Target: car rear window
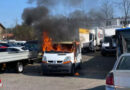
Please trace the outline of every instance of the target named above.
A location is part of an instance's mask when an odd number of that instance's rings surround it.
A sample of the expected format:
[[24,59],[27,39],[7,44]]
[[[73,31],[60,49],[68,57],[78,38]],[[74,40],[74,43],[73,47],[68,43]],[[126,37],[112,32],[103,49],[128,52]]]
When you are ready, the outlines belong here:
[[117,67],[117,70],[130,70],[130,56],[123,56],[120,61]]

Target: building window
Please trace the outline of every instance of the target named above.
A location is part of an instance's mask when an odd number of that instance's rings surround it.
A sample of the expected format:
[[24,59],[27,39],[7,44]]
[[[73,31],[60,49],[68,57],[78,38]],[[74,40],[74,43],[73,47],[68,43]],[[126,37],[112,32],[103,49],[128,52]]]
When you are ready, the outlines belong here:
[[130,24],[130,21],[128,21],[128,24]]
[[121,26],[123,23],[123,21],[120,21]]
[[106,24],[106,26],[110,26],[111,25],[111,21],[107,21]]

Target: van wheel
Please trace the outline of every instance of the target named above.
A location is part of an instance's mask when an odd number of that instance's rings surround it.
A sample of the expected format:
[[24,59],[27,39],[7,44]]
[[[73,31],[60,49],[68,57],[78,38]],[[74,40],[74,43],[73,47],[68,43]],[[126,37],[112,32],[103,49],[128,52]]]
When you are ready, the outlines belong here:
[[0,73],[3,73],[7,70],[5,69],[0,68]]
[[71,75],[72,77],[75,73],[75,66],[73,65],[72,64],[70,76]]
[[6,68],[3,68],[1,64],[0,67],[0,73],[4,73],[6,70]]
[[40,73],[44,76],[48,75],[48,73],[44,71],[43,71]]
[[18,73],[22,73],[24,69],[23,63],[22,62],[18,62],[16,66],[16,72]]
[[78,66],[78,69],[81,69],[81,61]]

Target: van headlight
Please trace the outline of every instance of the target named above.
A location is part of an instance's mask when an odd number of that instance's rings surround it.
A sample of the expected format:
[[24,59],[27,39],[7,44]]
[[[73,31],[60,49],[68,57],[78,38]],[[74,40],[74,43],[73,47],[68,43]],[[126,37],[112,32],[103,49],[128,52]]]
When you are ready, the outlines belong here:
[[47,59],[46,56],[43,56],[42,61],[43,63],[47,63]]
[[71,63],[71,57],[66,57],[64,60],[63,64],[66,64]]

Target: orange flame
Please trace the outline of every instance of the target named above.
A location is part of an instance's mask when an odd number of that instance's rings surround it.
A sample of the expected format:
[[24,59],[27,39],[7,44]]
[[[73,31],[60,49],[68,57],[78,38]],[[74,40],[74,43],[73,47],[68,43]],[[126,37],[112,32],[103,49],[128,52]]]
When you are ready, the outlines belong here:
[[59,43],[57,46],[57,51],[62,51],[61,45]]
[[48,35],[48,33],[44,32],[43,33],[43,47],[42,45],[43,52],[48,51],[59,51],[66,52],[64,51],[71,52],[74,50],[73,47],[68,47],[67,45],[65,46],[66,45],[62,46],[61,44],[57,44],[54,46],[52,42],[52,40]]
[[50,38],[49,37],[47,33],[45,32],[43,32],[43,51],[49,51],[53,50],[52,43],[52,39]]

